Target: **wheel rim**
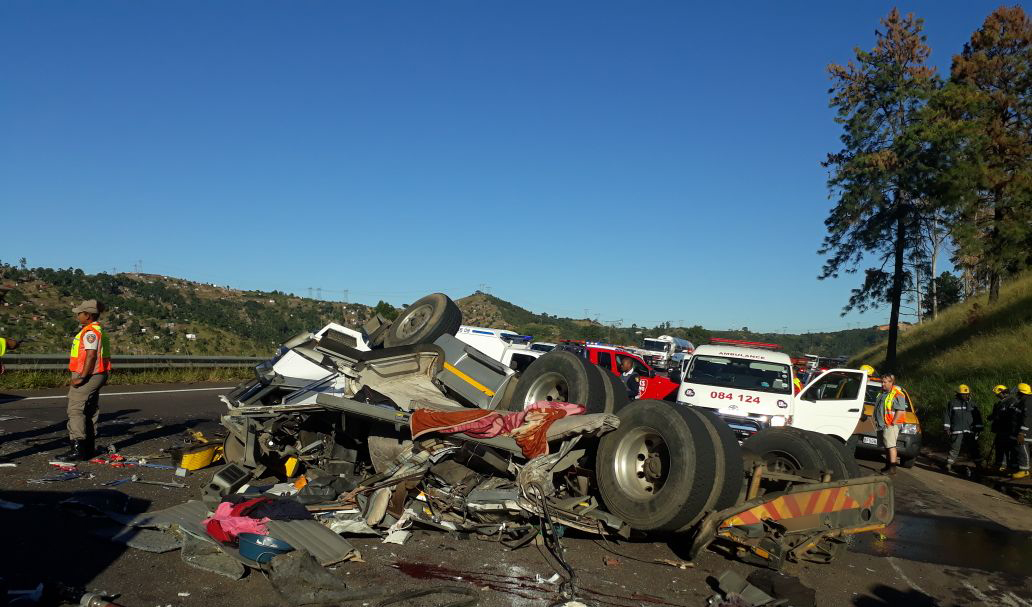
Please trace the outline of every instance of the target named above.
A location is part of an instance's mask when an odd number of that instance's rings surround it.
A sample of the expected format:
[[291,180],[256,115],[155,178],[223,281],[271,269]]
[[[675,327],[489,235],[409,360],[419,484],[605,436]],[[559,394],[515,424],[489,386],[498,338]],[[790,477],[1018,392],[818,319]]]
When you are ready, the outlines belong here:
[[398,337],[403,340],[411,337],[424,328],[431,317],[433,312],[433,306],[429,304],[424,304],[410,311],[405,317],[396,331]]
[[549,372],[541,375],[533,380],[524,400],[524,405],[527,405],[542,401],[548,401],[569,402],[569,385],[565,378],[560,374],[555,372]]
[[785,452],[772,452],[767,455],[767,465],[770,470],[783,473],[800,475],[802,467],[796,458]]
[[651,428],[637,428],[625,435],[621,440],[614,454],[615,478],[616,483],[625,494],[638,498],[645,499],[655,496],[662,488],[665,483],[670,466],[669,452],[666,444],[659,432]]

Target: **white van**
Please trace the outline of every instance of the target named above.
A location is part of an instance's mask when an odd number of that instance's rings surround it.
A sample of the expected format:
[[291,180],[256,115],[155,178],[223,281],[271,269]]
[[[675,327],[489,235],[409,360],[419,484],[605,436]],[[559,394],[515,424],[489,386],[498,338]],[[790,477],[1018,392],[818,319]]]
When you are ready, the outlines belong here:
[[787,354],[753,344],[749,345],[709,344],[698,347],[685,365],[677,398],[679,404],[710,409],[722,417],[742,440],[769,426],[792,426],[838,437],[844,442],[853,434],[862,411],[867,382],[865,371],[849,369],[831,369],[817,376],[798,394],[794,394],[793,384],[794,374],[790,358]]
[[529,344],[531,338],[509,330],[478,327],[462,325],[455,336],[460,340],[517,372],[521,372],[537,358],[546,352],[532,349]]

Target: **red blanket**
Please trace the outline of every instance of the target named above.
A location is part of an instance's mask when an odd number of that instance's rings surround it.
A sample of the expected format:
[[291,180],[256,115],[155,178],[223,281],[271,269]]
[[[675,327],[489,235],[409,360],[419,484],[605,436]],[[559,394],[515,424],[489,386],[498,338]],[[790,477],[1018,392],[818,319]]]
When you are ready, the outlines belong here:
[[410,417],[410,429],[414,439],[432,432],[447,433],[462,433],[475,438],[489,438],[499,436],[509,436],[515,439],[525,457],[532,458],[548,454],[547,430],[554,421],[570,414],[582,414],[586,409],[580,405],[550,401],[543,401],[530,405],[525,411],[505,414],[487,410],[439,411],[418,408]]

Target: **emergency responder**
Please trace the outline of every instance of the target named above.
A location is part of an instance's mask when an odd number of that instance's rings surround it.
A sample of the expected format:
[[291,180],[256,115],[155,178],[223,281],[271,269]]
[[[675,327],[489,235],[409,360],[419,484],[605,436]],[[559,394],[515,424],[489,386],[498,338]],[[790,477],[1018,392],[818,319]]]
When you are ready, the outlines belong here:
[[992,389],[997,399],[988,418],[990,425],[990,430],[994,435],[993,439],[994,467],[998,472],[1006,472],[1009,466],[1015,465],[1013,436],[1011,436],[1013,423],[1014,412],[1016,405],[1016,398],[1005,385],[997,385]]
[[907,407],[906,400],[901,388],[895,385],[895,376],[891,374],[885,374],[881,379],[882,390],[876,398],[873,413],[875,426],[878,430],[882,445],[886,449],[887,461],[881,472],[895,475],[898,462],[897,442],[899,433]]
[[[13,350],[17,348],[18,344],[17,340],[0,337],[0,358],[4,356],[8,350]],[[2,361],[0,360],[0,373],[3,373],[4,369]],[[0,454],[0,462],[6,461],[4,457]]]
[[955,395],[946,406],[944,421],[944,430],[950,436],[951,446],[946,462],[946,468],[947,472],[953,472],[953,466],[962,450],[967,452],[978,468],[981,466],[981,457],[977,442],[977,436],[982,431],[981,413],[976,403],[971,400],[971,391],[969,386],[965,384],[960,384]]
[[[8,350],[13,350],[17,348],[18,344],[17,340],[13,339],[6,338],[0,337],[0,357],[4,356]],[[0,361],[0,374],[5,370],[1,361]]]
[[1018,470],[1011,477],[1016,480],[1030,477],[1030,443],[1032,443],[1032,434],[1029,429],[1032,425],[1032,387],[1026,383],[1020,383],[1017,387],[1016,404],[1014,412],[1014,421],[1012,427],[1014,429],[1015,455]]
[[55,458],[60,461],[86,461],[94,454],[96,429],[99,418],[99,392],[107,381],[111,369],[109,340],[97,321],[105,306],[96,300],[86,300],[72,310],[81,326],[73,341],[70,356],[69,368],[71,376],[67,407],[68,421],[67,426],[72,446],[68,452]]
[[638,398],[640,383],[639,377],[634,367],[634,361],[629,357],[623,357],[620,364],[621,374],[621,380],[626,386],[629,398],[633,400]]

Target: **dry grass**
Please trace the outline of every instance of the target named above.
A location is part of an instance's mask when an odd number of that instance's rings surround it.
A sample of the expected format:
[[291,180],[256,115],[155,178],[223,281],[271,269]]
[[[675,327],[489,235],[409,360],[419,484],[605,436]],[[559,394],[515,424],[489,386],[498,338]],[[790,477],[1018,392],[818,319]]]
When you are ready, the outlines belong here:
[[[254,372],[252,368],[176,368],[159,370],[136,370],[114,371],[109,381],[109,385],[121,385],[171,383],[221,382],[237,381],[253,376]],[[0,377],[0,390],[27,390],[63,387],[67,385],[69,374],[62,371],[9,371]]]
[[[1018,382],[1032,382],[1032,274],[1027,274],[1004,285],[998,302],[990,306],[986,295],[981,295],[944,311],[938,318],[901,333],[898,351],[898,376],[900,384],[909,390],[918,406],[926,436],[934,441],[942,439],[942,414],[945,404],[962,382],[971,387],[974,400],[988,413],[995,398],[991,391],[993,385],[1002,384],[1012,387]],[[860,353],[850,362],[855,365],[869,363],[880,369],[884,365],[884,343]]]

